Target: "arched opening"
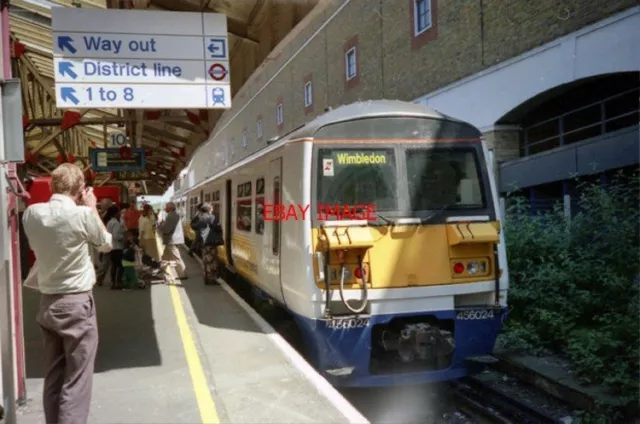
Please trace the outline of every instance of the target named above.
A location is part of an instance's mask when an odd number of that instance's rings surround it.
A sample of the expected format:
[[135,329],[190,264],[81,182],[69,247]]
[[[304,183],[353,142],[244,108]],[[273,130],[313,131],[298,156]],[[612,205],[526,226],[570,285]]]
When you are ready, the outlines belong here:
[[580,80],[551,89],[529,100],[510,111],[495,123],[498,125],[518,125],[523,129],[520,144],[520,156],[529,156],[562,146],[571,144],[638,125],[638,104],[640,93],[640,71],[601,75]]
[[628,72],[595,76],[553,88],[523,103],[510,111],[496,122],[496,126],[518,128],[518,136],[511,139],[511,150],[518,146],[519,158],[502,162],[499,166],[499,183],[501,194],[516,191],[529,197],[532,212],[549,210],[557,201],[565,202],[567,213],[571,213],[571,206],[578,194],[573,181],[575,177],[606,183],[611,175],[619,171],[635,171],[638,167],[638,134],[640,118],[640,72]]

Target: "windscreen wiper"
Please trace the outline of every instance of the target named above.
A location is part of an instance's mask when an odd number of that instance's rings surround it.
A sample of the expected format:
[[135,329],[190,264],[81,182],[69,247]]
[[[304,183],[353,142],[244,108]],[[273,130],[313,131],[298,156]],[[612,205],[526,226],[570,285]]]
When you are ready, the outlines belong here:
[[389,225],[393,226],[398,225],[425,224],[434,218],[440,215],[441,213],[450,208],[451,205],[446,205],[441,208],[431,213],[429,216],[421,218],[422,217],[400,218],[396,219],[388,218],[376,213],[373,216],[382,220]]

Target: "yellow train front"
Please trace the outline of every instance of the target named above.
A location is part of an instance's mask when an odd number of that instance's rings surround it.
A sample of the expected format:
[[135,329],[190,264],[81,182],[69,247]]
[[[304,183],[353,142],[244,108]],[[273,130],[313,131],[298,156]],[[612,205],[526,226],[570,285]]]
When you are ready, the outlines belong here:
[[488,152],[477,128],[419,105],[394,101],[371,101],[344,106],[328,112],[254,154],[211,177],[191,192],[220,199],[220,217],[224,220],[227,244],[219,250],[229,272],[249,283],[260,297],[284,310],[297,325],[309,361],[335,385],[367,387],[432,382],[459,378],[468,372],[469,360],[490,354],[505,317],[508,275],[494,176],[488,165]]

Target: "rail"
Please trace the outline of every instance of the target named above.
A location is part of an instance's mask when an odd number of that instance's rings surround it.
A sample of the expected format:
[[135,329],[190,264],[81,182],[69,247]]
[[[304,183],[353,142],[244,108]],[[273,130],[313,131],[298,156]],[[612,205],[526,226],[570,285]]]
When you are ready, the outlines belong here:
[[[619,100],[624,96],[631,96],[633,92],[640,94],[640,88],[636,87],[592,103],[539,122],[524,128],[524,156],[539,153],[557,147],[570,144],[617,130],[631,125],[625,125],[619,128],[613,126],[616,122],[620,123],[626,118],[636,115],[635,124],[639,123],[637,117],[640,110],[638,106],[638,96],[635,96],[635,106],[631,106],[631,110],[624,111],[614,116],[607,116],[608,107],[615,100]],[[567,119],[580,111],[588,116],[592,113],[600,118],[592,119],[590,124],[574,128],[567,131]],[[541,129],[546,132],[550,130],[543,127],[552,123],[556,123],[553,135],[540,139],[535,139],[534,131]]]

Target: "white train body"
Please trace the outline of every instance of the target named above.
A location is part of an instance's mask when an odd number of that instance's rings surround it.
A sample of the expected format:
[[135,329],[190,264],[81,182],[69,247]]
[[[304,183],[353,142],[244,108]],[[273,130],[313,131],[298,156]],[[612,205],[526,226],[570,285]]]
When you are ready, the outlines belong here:
[[[211,203],[223,226],[226,245],[219,248],[219,255],[229,273],[252,285],[264,298],[282,308],[294,319],[304,340],[310,362],[336,385],[377,386],[446,380],[466,375],[468,357],[485,355],[491,351],[506,314],[508,275],[495,181],[487,159],[487,149],[477,129],[419,105],[393,101],[374,101],[344,106],[327,113],[237,163],[178,194],[174,200],[185,212],[187,223],[197,202]],[[476,179],[468,177],[457,182],[457,194],[444,193],[442,197],[483,199],[477,208],[449,206],[407,212],[408,202],[422,202],[409,196],[402,201],[402,190],[413,184],[407,176],[405,150],[422,153],[433,150],[456,159],[463,151],[468,159],[456,161],[458,168],[475,169]],[[337,186],[330,177],[339,174],[336,151],[370,156],[370,172],[396,176],[376,181],[376,193],[387,193],[368,222],[324,216],[318,219],[320,204],[347,205],[340,188],[353,182],[359,205],[378,203],[379,197],[364,194],[362,175],[346,176]],[[407,119],[419,129],[405,135],[403,127],[383,124],[385,119]],[[270,205],[283,205],[286,212],[282,220]],[[429,134],[433,124],[448,137]],[[383,203],[394,197],[396,207],[385,208]],[[368,125],[365,136],[356,129],[359,124]],[[320,180],[332,181],[320,194]],[[339,288],[344,267],[344,287]],[[331,170],[319,169],[332,162]]]

